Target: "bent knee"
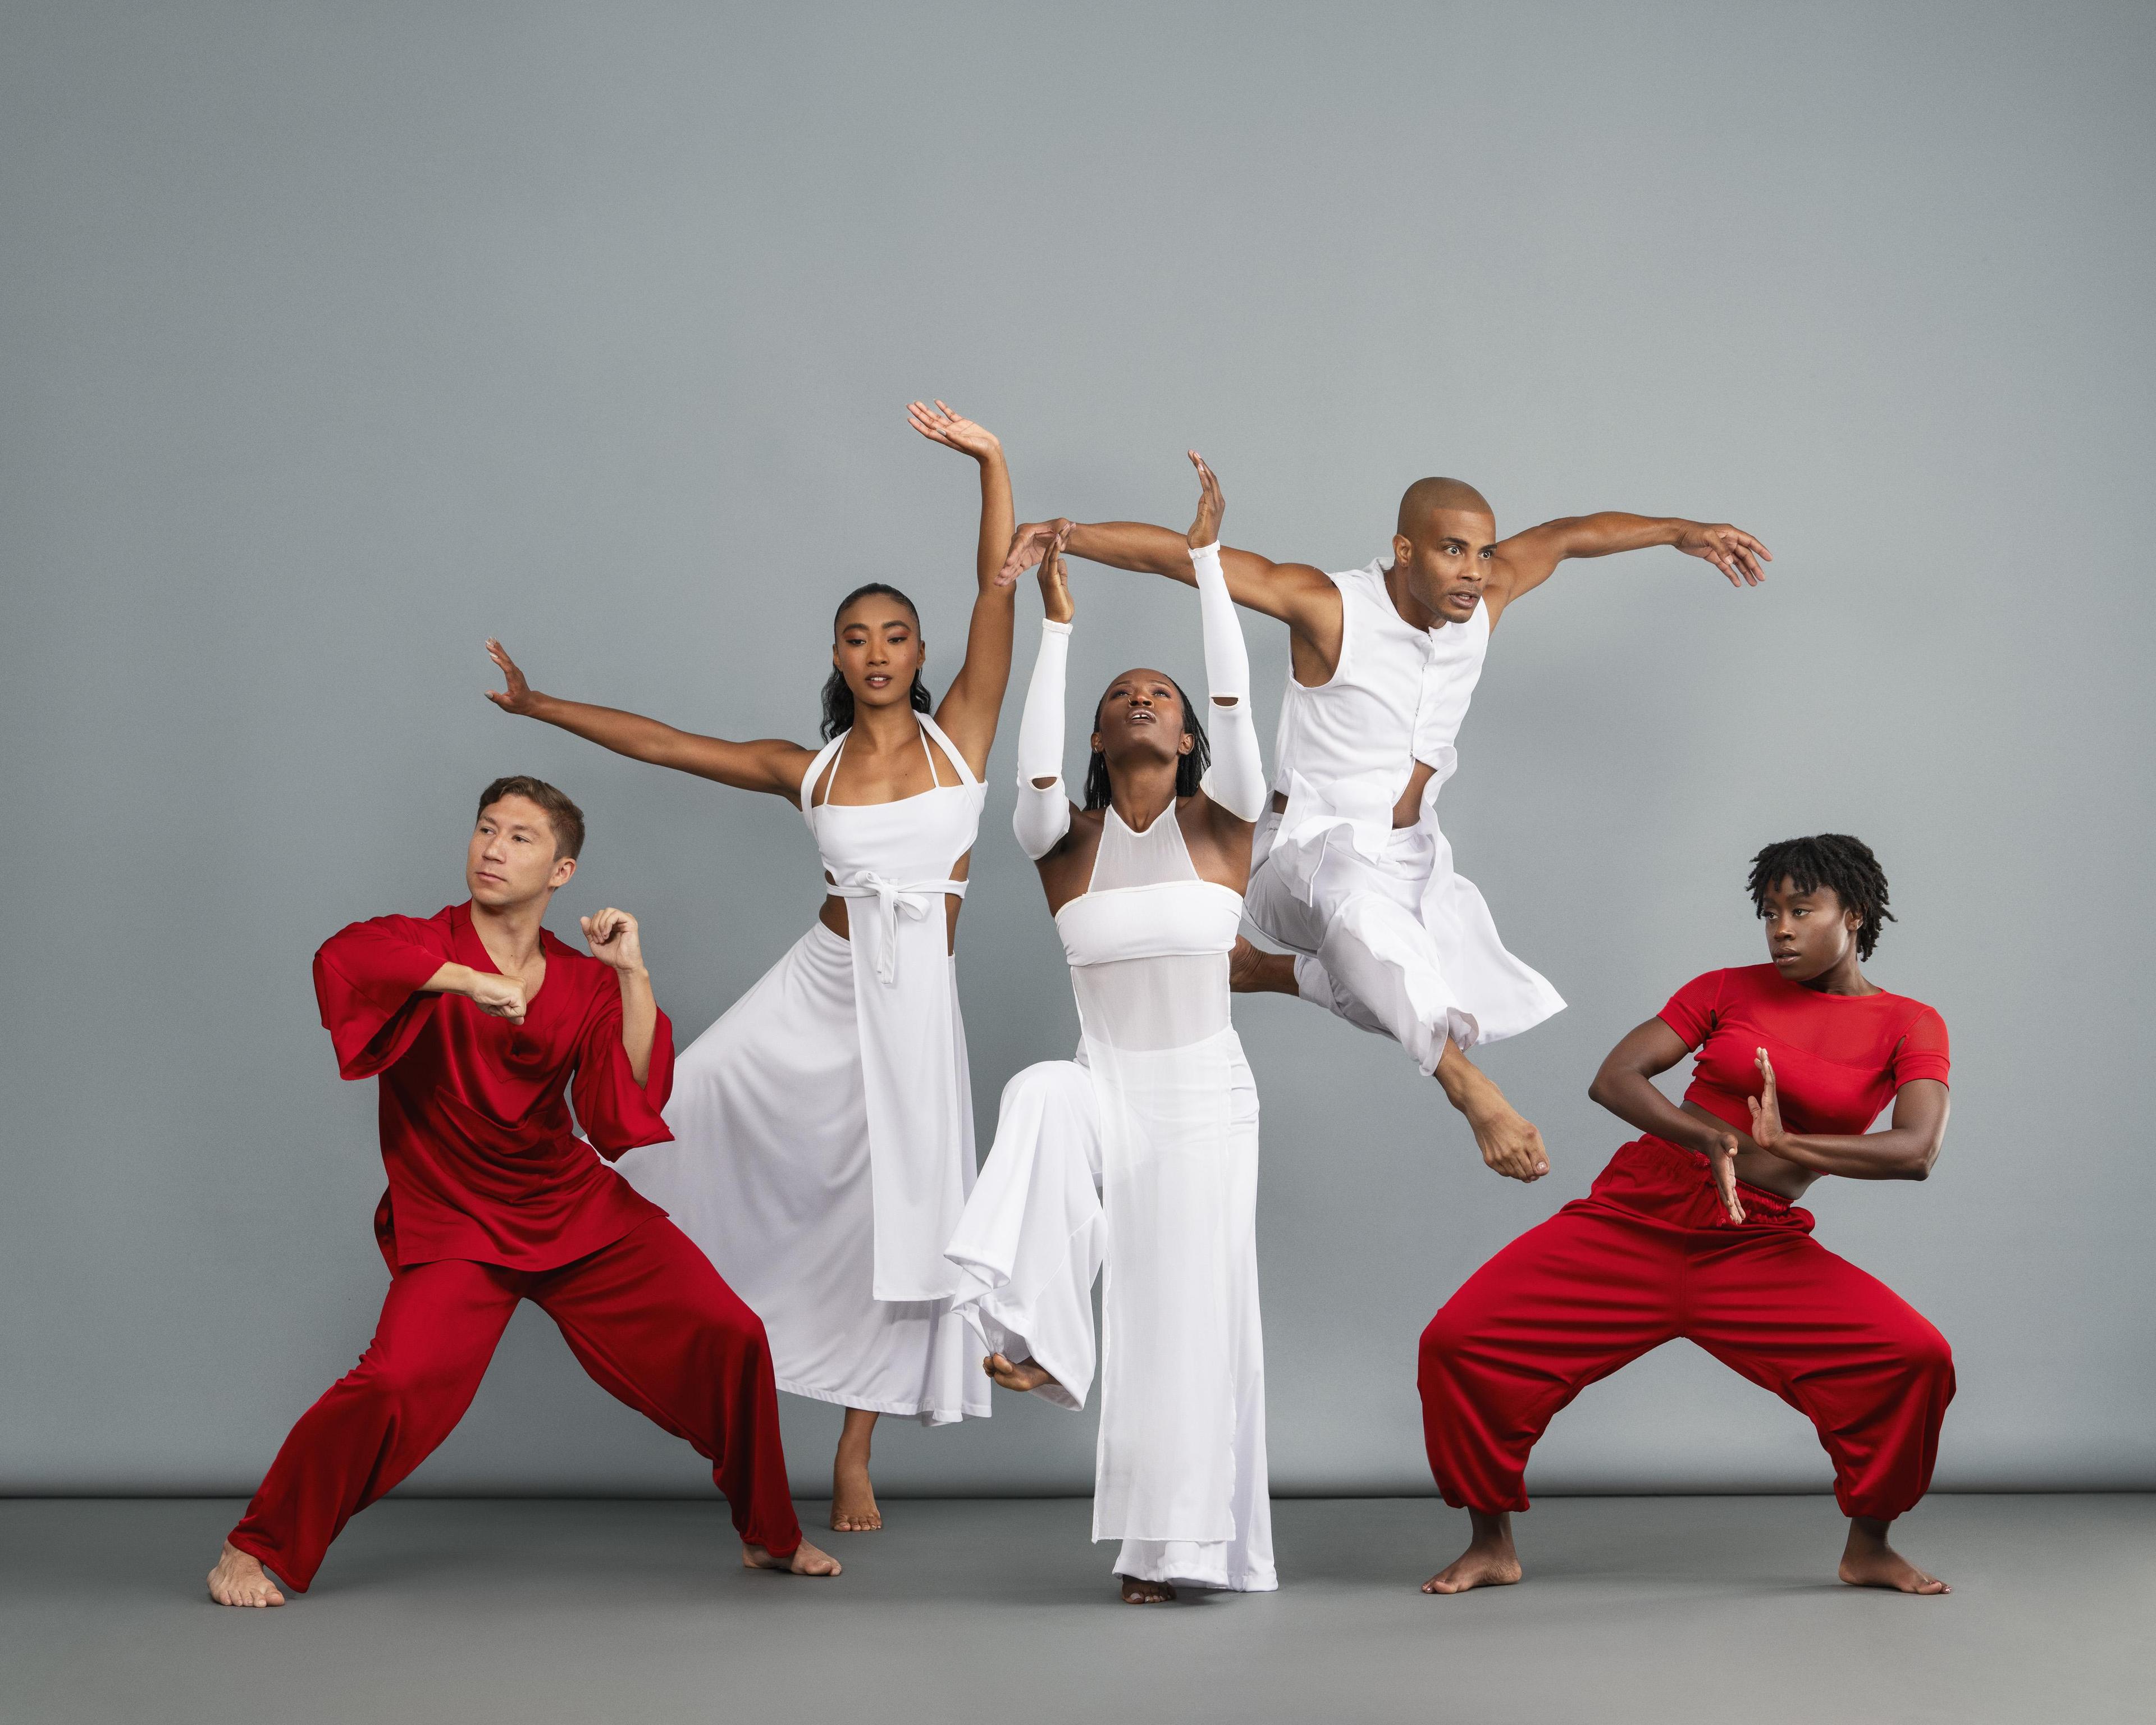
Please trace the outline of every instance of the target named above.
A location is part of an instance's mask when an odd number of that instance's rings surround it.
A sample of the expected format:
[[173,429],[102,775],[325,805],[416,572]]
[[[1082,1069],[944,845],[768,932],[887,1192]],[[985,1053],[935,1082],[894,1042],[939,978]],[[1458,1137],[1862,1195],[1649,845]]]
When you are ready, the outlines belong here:
[[1474,1329],[1466,1314],[1454,1302],[1447,1302],[1426,1325],[1419,1342],[1418,1356],[1420,1369],[1426,1372],[1457,1358],[1470,1342]]
[[1944,1336],[1927,1321],[1918,1317],[1897,1337],[1897,1352],[1905,1368],[1914,1377],[1927,1378],[1952,1378],[1953,1367],[1951,1348]]
[[1001,1096],[1000,1111],[1008,1111],[1014,1106],[1030,1100],[1051,1104],[1059,1098],[1090,1094],[1091,1078],[1086,1069],[1070,1060],[1037,1062],[1019,1070],[1006,1084]]

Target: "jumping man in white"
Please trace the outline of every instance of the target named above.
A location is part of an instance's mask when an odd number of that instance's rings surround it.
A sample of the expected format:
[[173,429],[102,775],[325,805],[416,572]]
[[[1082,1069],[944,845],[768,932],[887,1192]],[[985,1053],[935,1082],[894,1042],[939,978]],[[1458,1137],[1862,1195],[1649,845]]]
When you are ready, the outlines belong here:
[[1084,809],[1074,811],[1061,782],[1065,663],[1072,608],[1055,542],[1045,544],[1040,578],[1048,614],[1020,732],[1017,834],[1040,870],[1071,969],[1083,1033],[1080,1060],[1029,1067],[1005,1087],[996,1142],[947,1252],[979,1281],[973,1308],[995,1351],[984,1363],[997,1384],[1080,1408],[1095,1370],[1090,1286],[1103,1266],[1101,1398],[1093,1537],[1122,1541],[1115,1566],[1127,1602],[1173,1599],[1174,1580],[1249,1592],[1277,1586],[1271,1552],[1255,1228],[1257,1168],[1257,1096],[1229,1018],[1229,966],[1265,779],[1248,705],[1248,663],[1215,545],[1223,501],[1217,483],[1194,454],[1204,495],[1182,555],[1199,590],[1214,754],[1173,679],[1142,669],[1116,678],[1096,708]]
[[[1289,624],[1291,655],[1269,814],[1260,829],[1246,909],[1255,926],[1288,954],[1237,945],[1234,988],[1293,993],[1399,1042],[1469,1122],[1486,1163],[1501,1174],[1529,1182],[1548,1170],[1540,1134],[1465,1055],[1468,1047],[1521,1033],[1563,1007],[1555,989],[1502,946],[1481,894],[1457,873],[1437,820],[1437,793],[1456,765],[1454,746],[1493,629],[1507,605],[1548,578],[1560,562],[1666,544],[1715,564],[1735,586],[1759,583],[1767,548],[1734,526],[1606,512],[1550,521],[1499,542],[1490,505],[1465,482],[1433,477],[1415,482],[1402,498],[1390,559],[1336,575],[1224,547],[1220,560],[1235,602]],[[1129,521],[1087,525],[1061,520],[1021,526],[1000,578],[1012,580],[1053,540],[1076,557],[1188,582],[1193,578],[1184,544],[1168,530]]]

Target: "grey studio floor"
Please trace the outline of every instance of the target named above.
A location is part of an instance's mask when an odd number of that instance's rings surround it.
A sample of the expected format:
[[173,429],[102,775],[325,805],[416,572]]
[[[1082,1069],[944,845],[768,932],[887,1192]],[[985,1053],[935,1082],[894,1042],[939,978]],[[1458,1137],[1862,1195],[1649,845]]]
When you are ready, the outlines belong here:
[[352,1524],[310,1594],[279,1611],[226,1611],[207,1603],[199,1581],[238,1506],[218,1499],[0,1502],[0,1717],[13,1725],[64,1722],[601,1722],[855,1717],[886,1721],[1168,1719],[1628,1721],[2145,1721],[2156,1717],[2156,1496],[1937,1496],[1904,1522],[1907,1548],[1956,1584],[1951,1599],[1915,1599],[1840,1588],[1829,1577],[1841,1527],[1826,1497],[1545,1498],[1523,1522],[1529,1584],[1449,1600],[1424,1598],[1414,1585],[1460,1542],[1465,1520],[1428,1500],[1286,1500],[1276,1505],[1283,1591],[1138,1610],[1116,1603],[1083,1499],[892,1502],[881,1534],[834,1539],[848,1574],[827,1583],[743,1572],[716,1502],[390,1499]]

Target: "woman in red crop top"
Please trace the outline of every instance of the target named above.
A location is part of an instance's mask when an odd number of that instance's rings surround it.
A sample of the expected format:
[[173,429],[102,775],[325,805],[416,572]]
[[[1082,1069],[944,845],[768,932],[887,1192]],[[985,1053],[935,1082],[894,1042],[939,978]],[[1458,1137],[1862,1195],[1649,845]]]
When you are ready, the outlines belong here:
[[[1948,1114],[1948,1045],[1944,1023],[1928,1005],[1876,988],[1861,973],[1889,913],[1886,879],[1869,848],[1848,835],[1826,834],[1771,845],[1755,859],[1748,886],[1767,931],[1770,963],[1699,976],[1612,1050],[1589,1089],[1594,1100],[1645,1134],[1620,1150],[1590,1191],[1483,1265],[1432,1320],[1421,1341],[1419,1376],[1429,1460],[1446,1502],[1471,1512],[1471,1544],[1423,1589],[1444,1594],[1520,1579],[1509,1514],[1528,1508],[1522,1479],[1528,1452],[1552,1417],[1583,1389],[1666,1341],[1686,1337],[1811,1418],[1834,1464],[1836,1499],[1851,1525],[1838,1574],[1844,1582],[1926,1594],[1949,1591],[1888,1544],[1887,1526],[1927,1490],[1954,1378],[1950,1351],[1938,1331],[1889,1288],[1812,1240],[1813,1217],[1792,1204],[1823,1173],[1866,1179],[1925,1179],[1938,1155]],[[1696,1050],[1692,1079],[1681,1105],[1671,1104],[1650,1081]],[[1892,1100],[1889,1128],[1867,1130]]]

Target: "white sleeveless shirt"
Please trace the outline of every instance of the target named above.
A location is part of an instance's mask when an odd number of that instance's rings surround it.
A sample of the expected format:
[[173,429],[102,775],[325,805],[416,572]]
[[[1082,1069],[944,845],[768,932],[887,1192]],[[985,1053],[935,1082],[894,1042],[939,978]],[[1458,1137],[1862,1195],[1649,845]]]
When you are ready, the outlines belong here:
[[1420,629],[1401,618],[1385,585],[1386,563],[1379,560],[1359,569],[1328,575],[1342,596],[1340,656],[1332,678],[1319,686],[1303,685],[1289,672],[1277,737],[1275,787],[1288,799],[1272,840],[1275,866],[1306,896],[1327,844],[1341,839],[1373,860],[1382,855],[1393,832],[1393,812],[1419,760],[1435,768],[1423,795],[1423,819],[1429,821],[1438,789],[1456,768],[1455,742],[1486,656],[1490,630],[1487,607],[1480,603],[1468,621]]

